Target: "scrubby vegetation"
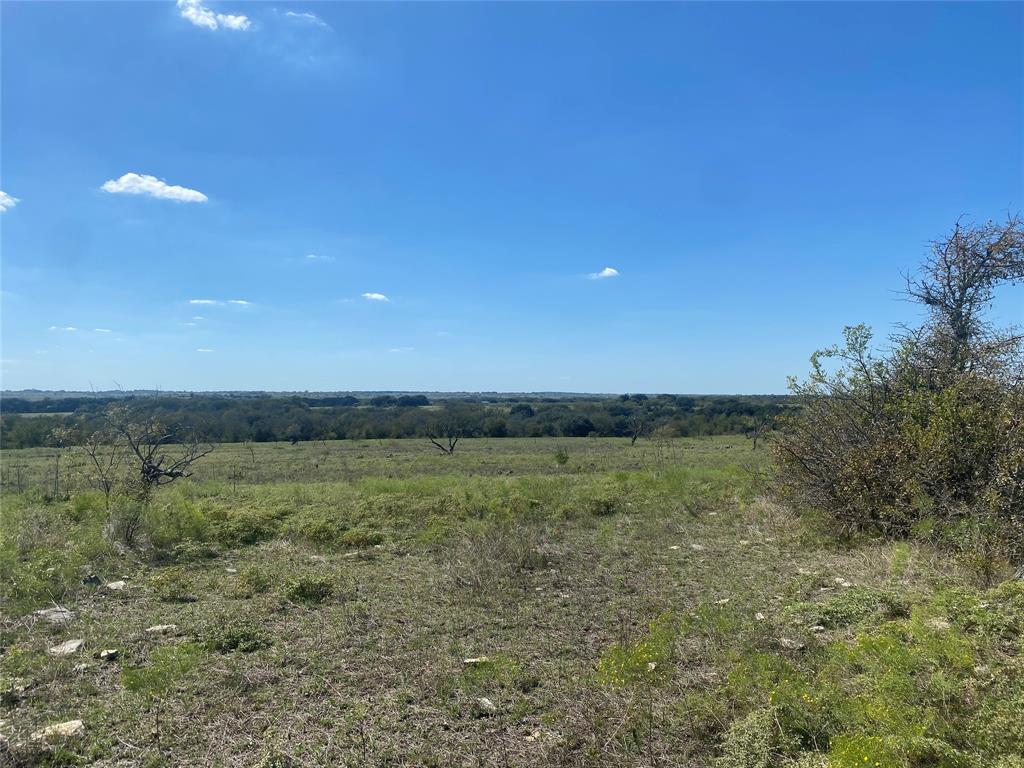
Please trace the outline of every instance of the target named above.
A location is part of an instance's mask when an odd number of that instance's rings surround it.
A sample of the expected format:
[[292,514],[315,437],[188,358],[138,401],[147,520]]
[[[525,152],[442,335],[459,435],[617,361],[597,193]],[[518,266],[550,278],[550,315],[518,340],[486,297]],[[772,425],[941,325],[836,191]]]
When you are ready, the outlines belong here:
[[[983,313],[997,284],[1021,278],[1020,229],[1013,219],[1004,227],[959,228],[938,246],[911,290],[930,310],[926,324],[873,355],[866,328],[849,329],[846,347],[815,356],[811,380],[796,387],[802,406],[773,437],[774,457],[743,436],[678,439],[635,418],[650,400],[615,400],[629,410],[633,432],[617,438],[487,439],[458,436],[458,450],[436,450],[426,439],[203,445],[195,433],[115,402],[103,422],[114,431],[84,441],[62,430],[51,448],[3,452],[6,483],[0,520],[0,757],[9,765],[337,766],[342,765],[700,766],[733,768],[1022,768],[1024,752],[1024,580],[1011,578],[1023,555],[1020,339],[986,326]],[[397,401],[370,407],[427,408]]]
[[[294,483],[295,467],[318,462],[322,447],[257,446],[260,475],[233,482],[205,471],[153,493],[142,505],[132,547],[111,533],[110,520],[124,512],[84,485],[65,498],[37,489],[5,494],[0,563],[5,758],[13,764],[322,765],[420,764],[785,766],[862,765],[864,755],[884,766],[1013,766],[1020,753],[1022,595],[1017,581],[986,588],[977,574],[924,542],[887,543],[867,536],[840,545],[823,529],[765,498],[767,455],[742,438],[638,442],[583,439],[556,442],[470,440],[454,456],[442,456],[421,441],[334,445],[334,452],[353,451],[345,476]],[[33,731],[81,718],[84,731],[50,746],[31,740]],[[205,461],[224,470],[250,453],[241,445],[217,450]],[[64,625],[33,615],[55,603],[74,614]],[[68,657],[47,650],[76,637],[84,647]],[[120,652],[113,662],[96,657],[105,648]]]
[[845,345],[815,353],[810,379],[793,385],[803,407],[787,419],[784,437],[776,443],[782,489],[790,501],[817,510],[848,530],[874,530],[893,537],[925,536],[973,559],[991,581],[1010,566],[1024,562],[1024,355],[1021,336],[1014,329],[996,329],[986,316],[998,287],[1024,280],[1024,231],[1019,220],[1012,217],[1005,225],[957,226],[949,237],[934,244],[919,276],[908,280],[908,294],[927,310],[924,324],[895,336],[888,350],[872,352],[870,331],[862,326],[847,329]]

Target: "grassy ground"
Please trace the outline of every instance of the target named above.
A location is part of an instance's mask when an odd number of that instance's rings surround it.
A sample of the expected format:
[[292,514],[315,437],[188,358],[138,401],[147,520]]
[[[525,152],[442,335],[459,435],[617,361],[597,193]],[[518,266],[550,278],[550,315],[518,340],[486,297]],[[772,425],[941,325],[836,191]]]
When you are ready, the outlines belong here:
[[[919,547],[868,541],[838,544],[763,498],[764,453],[739,437],[637,444],[612,439],[466,440],[448,457],[421,441],[220,446],[191,480],[163,489],[148,508],[115,502],[112,513],[73,471],[61,483],[72,495],[49,500],[36,485],[52,489],[53,451],[5,452],[1,561],[3,736],[11,764],[278,766],[709,766],[823,765],[825,751],[834,766],[997,765],[1015,768],[1013,714],[1022,704],[1020,650],[1024,594],[980,591],[960,566]],[[875,655],[915,680],[917,660],[950,654],[946,710],[920,731],[911,726],[933,703],[917,689],[891,690],[855,657],[842,669],[837,652],[906,625],[908,637]],[[957,741],[938,727],[947,722],[970,732],[987,691],[1010,680],[985,722],[1008,716],[1003,737]],[[967,757],[926,760],[891,743],[944,738]],[[44,746],[30,737],[41,727],[75,719],[84,721],[80,734]],[[974,692],[970,712],[957,721],[948,703],[964,683]],[[57,626],[32,614],[55,603],[75,613],[69,623]],[[955,603],[984,606],[965,620],[944,603],[952,588],[965,589]],[[849,701],[885,701],[890,714],[842,709]],[[70,638],[86,641],[77,653],[53,657],[47,650]],[[116,538],[135,522],[133,547],[111,544],[111,519]],[[914,623],[934,621],[940,637],[914,656],[929,635]],[[990,607],[1003,624],[979,634]],[[10,481],[15,466],[22,466],[20,492]],[[119,651],[114,661],[97,658],[104,648]],[[93,571],[101,585],[81,583]],[[102,585],[124,580],[120,591]]]

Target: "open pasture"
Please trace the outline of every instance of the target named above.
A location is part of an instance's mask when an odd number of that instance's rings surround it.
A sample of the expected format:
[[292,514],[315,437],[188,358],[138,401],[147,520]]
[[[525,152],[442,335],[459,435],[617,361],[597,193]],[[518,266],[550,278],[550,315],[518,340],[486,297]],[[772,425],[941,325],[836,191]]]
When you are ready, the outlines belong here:
[[[653,442],[589,438],[465,440],[447,457],[422,440],[223,445],[197,465],[196,476],[160,490],[145,508],[88,490],[73,449],[62,458],[61,492],[51,496],[54,450],[5,451],[2,539],[2,733],[9,765],[412,766],[768,766],[730,753],[784,755],[765,727],[749,739],[734,732],[794,702],[771,697],[820,699],[805,727],[809,734],[827,729],[840,709],[837,662],[829,652],[883,620],[910,622],[915,610],[941,614],[935,594],[970,577],[921,546],[865,540],[842,546],[764,497],[765,452],[741,437]],[[929,652],[967,653],[990,668],[1020,669],[1008,648],[974,641],[945,616],[954,645]],[[885,704],[901,717],[930,710],[932,700],[912,690],[893,693],[871,677],[855,693]],[[68,738],[32,740],[46,726],[79,720],[82,730]],[[57,624],[34,612],[58,605],[72,613]],[[1012,696],[985,715],[1012,722]],[[958,685],[975,673],[959,666],[950,672]],[[54,650],[71,639],[84,642],[65,656]],[[23,466],[21,492],[9,480],[15,466]],[[823,757],[807,741],[805,766]]]

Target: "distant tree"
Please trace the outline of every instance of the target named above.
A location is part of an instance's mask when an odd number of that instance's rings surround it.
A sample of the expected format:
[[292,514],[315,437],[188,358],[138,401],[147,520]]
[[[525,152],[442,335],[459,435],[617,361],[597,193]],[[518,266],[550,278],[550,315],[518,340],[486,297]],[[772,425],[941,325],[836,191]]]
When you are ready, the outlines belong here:
[[397,398],[396,404],[401,407],[413,407],[428,406],[430,403],[427,397],[423,395],[404,395]]
[[634,446],[637,440],[649,431],[650,424],[647,415],[643,410],[638,409],[633,412],[628,421],[629,429],[630,445]]
[[427,437],[432,445],[446,455],[453,454],[459,439],[471,433],[473,421],[472,410],[459,405],[448,405],[427,427]]

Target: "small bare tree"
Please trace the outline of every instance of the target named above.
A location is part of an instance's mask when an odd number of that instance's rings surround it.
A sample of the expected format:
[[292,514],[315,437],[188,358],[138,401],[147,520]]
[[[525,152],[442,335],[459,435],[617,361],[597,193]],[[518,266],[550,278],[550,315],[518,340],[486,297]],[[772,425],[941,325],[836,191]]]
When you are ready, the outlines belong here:
[[82,447],[92,468],[92,479],[94,486],[104,494],[106,511],[109,511],[111,497],[122,477],[122,469],[126,459],[124,446],[119,444],[117,433],[105,426],[88,435]]
[[453,454],[457,443],[459,439],[459,436],[455,434],[449,434],[440,439],[446,440],[447,445],[446,445],[439,441],[438,437],[432,435],[428,435],[429,442],[447,456]]
[[630,445],[634,446],[640,437],[644,436],[647,432],[650,426],[646,414],[641,411],[636,411],[629,417]]
[[745,432],[746,438],[752,439],[753,443],[752,448],[756,451],[759,440],[765,439],[770,431],[774,428],[774,418],[769,415],[764,415],[756,418]]
[[456,407],[449,407],[441,416],[430,425],[427,436],[431,444],[445,455],[452,455],[460,438],[469,432],[469,418]]
[[54,479],[53,494],[55,498],[60,495],[60,466],[61,460],[72,441],[72,433],[70,429],[63,426],[52,428],[48,436],[48,441],[56,448],[54,474]]
[[193,464],[212,452],[215,446],[199,440],[193,429],[167,427],[151,416],[134,421],[128,409],[122,406],[115,406],[107,410],[105,418],[108,428],[123,440],[128,460],[135,465],[139,484],[138,492],[141,497],[146,497],[156,487],[168,484],[178,479],[191,476]]

